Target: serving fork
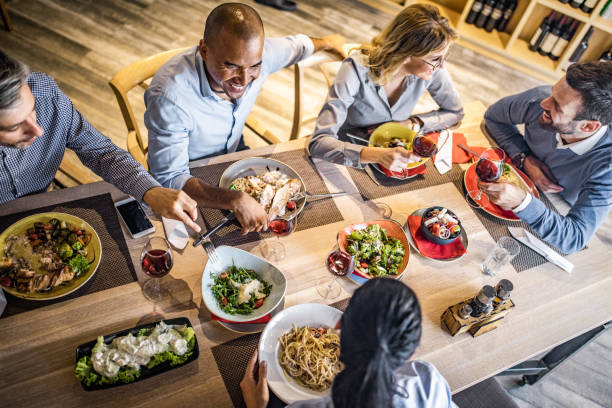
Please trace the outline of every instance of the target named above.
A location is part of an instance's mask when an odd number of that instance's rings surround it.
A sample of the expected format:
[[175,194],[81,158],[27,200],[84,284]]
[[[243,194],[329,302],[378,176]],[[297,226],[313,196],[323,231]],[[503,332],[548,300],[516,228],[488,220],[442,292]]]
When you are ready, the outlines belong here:
[[219,261],[219,257],[217,256],[214,244],[209,240],[208,239],[204,241],[203,240],[202,245],[208,257],[209,261],[211,261],[213,268]]

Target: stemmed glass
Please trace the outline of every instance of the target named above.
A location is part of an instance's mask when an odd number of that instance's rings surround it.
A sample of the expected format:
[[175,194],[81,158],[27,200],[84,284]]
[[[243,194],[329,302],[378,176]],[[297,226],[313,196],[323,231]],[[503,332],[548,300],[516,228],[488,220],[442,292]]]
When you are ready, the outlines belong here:
[[316,288],[319,295],[325,299],[333,299],[339,296],[341,292],[341,287],[337,280],[340,276],[345,276],[354,270],[354,256],[342,250],[336,249],[328,254],[326,260],[326,264],[328,271],[335,275],[333,278],[329,277],[323,278],[317,281]]
[[417,134],[414,138],[412,144],[412,151],[422,157],[430,157],[436,154],[438,150],[436,143],[432,139],[425,135]]
[[273,262],[279,261],[285,258],[286,254],[286,249],[283,243],[281,242],[279,237],[289,235],[294,230],[297,223],[297,210],[283,215],[275,215],[269,222],[269,229],[276,235],[276,239],[263,241],[261,245],[261,250],[264,257]]
[[163,298],[164,292],[160,286],[160,279],[169,273],[173,265],[173,259],[171,247],[166,239],[162,237],[153,237],[148,240],[143,249],[141,255],[141,265],[143,272],[151,277],[143,286],[143,293],[146,298],[152,301],[157,301]]
[[[478,179],[484,182],[496,182],[503,173],[503,167],[505,159],[505,153],[501,148],[487,148],[480,156],[475,169]],[[488,196],[478,188],[477,190],[472,190],[468,191],[468,203],[473,206],[482,207],[486,206],[489,202]]]

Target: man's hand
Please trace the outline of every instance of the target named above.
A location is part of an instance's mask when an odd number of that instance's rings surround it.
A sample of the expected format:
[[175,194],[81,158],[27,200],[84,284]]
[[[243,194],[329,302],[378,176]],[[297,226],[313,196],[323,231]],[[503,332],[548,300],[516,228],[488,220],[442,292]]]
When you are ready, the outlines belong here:
[[179,220],[196,232],[200,232],[201,228],[194,222],[197,218],[197,205],[196,201],[190,198],[184,191],[160,187],[153,187],[146,192],[143,197],[143,201],[154,211],[158,214],[165,217]]
[[546,164],[533,156],[527,156],[524,161],[523,166],[524,170],[534,183],[538,187],[544,192],[549,193],[558,193],[563,191],[563,187],[556,184],[556,180],[552,173]]
[[511,183],[502,182],[490,183],[479,181],[478,184],[481,190],[486,194],[490,201],[506,210],[510,210],[510,211],[520,205],[525,198],[526,192],[519,187]]
[[250,232],[255,231],[267,230],[268,226],[268,215],[262,206],[254,199],[249,195],[243,192],[238,192],[231,203],[231,209],[235,214],[242,227],[242,234],[244,235]]
[[267,382],[267,365],[265,361],[260,362],[258,369],[256,366],[257,364],[258,351],[257,348],[247,364],[246,371],[240,385],[244,401],[247,408],[264,408],[267,406],[269,399],[269,392]]
[[316,52],[324,50],[337,55],[343,59],[347,57],[343,49],[343,46],[345,42],[344,37],[339,34],[332,34],[319,38],[311,38],[314,46],[314,52]]

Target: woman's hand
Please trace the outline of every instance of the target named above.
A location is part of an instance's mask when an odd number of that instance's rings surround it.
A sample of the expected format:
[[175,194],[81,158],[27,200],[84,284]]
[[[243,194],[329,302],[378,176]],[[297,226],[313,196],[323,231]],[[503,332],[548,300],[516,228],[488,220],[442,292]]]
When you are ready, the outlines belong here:
[[269,393],[267,381],[267,365],[265,361],[262,361],[257,368],[258,349],[257,348],[249,361],[243,378],[240,384],[241,391],[247,408],[265,408],[269,401]]
[[420,161],[421,157],[408,150],[403,147],[388,148],[370,147],[366,147],[361,152],[360,161],[363,163],[378,163],[390,170],[395,172],[402,171],[406,168],[408,164]]

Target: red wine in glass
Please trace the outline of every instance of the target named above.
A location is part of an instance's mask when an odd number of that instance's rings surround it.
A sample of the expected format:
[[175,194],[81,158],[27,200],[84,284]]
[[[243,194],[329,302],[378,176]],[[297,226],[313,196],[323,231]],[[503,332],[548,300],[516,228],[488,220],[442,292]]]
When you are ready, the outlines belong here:
[[354,257],[346,252],[342,251],[334,251],[328,255],[327,260],[327,267],[330,272],[338,276],[345,276],[354,269]]
[[479,179],[485,182],[494,182],[503,174],[503,166],[505,158],[505,154],[503,150],[499,148],[488,148],[481,154],[475,170]]
[[480,180],[487,182],[494,182],[501,176],[502,172],[501,166],[494,162],[490,160],[486,159],[480,159],[476,166],[476,172]]
[[285,236],[290,234],[293,231],[295,216],[290,219],[277,218],[269,222],[269,226],[272,232],[278,236]]
[[173,265],[172,256],[170,252],[160,249],[151,249],[145,253],[142,259],[142,270],[148,275],[155,278],[163,277],[169,273]]
[[422,157],[430,157],[437,153],[437,146],[435,142],[430,138],[426,136],[416,136],[413,141],[412,148],[415,153]]

